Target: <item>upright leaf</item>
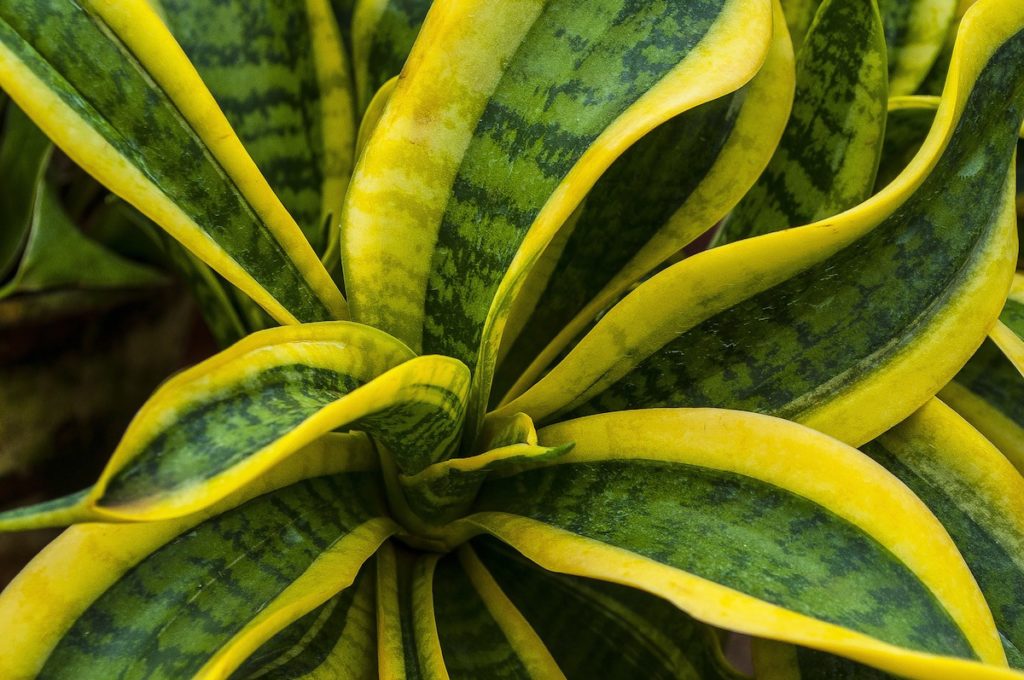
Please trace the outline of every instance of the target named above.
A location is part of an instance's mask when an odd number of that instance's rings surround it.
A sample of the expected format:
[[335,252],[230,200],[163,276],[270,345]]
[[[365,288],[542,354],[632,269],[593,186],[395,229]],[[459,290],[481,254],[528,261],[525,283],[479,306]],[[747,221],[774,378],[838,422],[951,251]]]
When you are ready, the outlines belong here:
[[977,5],[963,22],[953,71],[930,135],[912,164],[884,190],[855,208],[819,223],[740,241],[693,256],[648,280],[607,313],[567,357],[527,392],[495,411],[495,418],[522,411],[540,424],[561,416],[639,408],[687,406],[717,406],[769,413],[805,423],[852,444],[863,444],[909,415],[943,386],[975,351],[1000,311],[1016,260],[1011,159],[1024,110],[1024,7],[1000,0]]
[[589,188],[618,155],[661,121],[739,88],[757,73],[771,40],[771,2],[716,0],[645,4],[609,0],[583,5],[565,0],[520,0],[498,3],[480,1],[451,5],[429,14],[384,114],[359,161],[346,202],[342,250],[346,283],[356,319],[394,334],[416,351],[454,356],[474,370],[474,391],[469,420],[475,430],[489,386],[502,329],[512,301],[538,257]]
[[295,223],[258,170],[196,72],[157,15],[141,0],[114,2],[58,0],[5,0],[0,6],[0,85],[74,161],[140,210],[251,297],[282,323],[338,318],[346,314],[345,302]]
[[353,94],[346,54],[328,0],[288,3],[234,0],[216,3],[193,0],[159,0],[166,24],[201,76],[253,160],[318,254],[325,253],[330,229],[335,228],[352,165],[355,135]]
[[759,72],[744,88],[679,115],[647,134],[613,163],[545,251],[516,300],[502,337],[500,364],[494,387],[495,398],[520,388],[520,379],[528,364],[539,365],[578,334],[598,315],[624,294],[635,283],[723,218],[764,168],[781,134],[791,104],[793,83],[792,54],[776,4],[773,43]]
[[797,56],[796,87],[792,114],[768,168],[728,218],[717,238],[719,242],[733,241],[827,218],[857,205],[870,196],[878,167],[886,121],[887,89],[885,41],[881,19],[874,1],[824,0]]
[[352,36],[353,68],[356,87],[356,96],[359,112],[365,112],[373,96],[385,82],[398,75],[404,65],[433,0],[360,0],[356,5],[352,20]]

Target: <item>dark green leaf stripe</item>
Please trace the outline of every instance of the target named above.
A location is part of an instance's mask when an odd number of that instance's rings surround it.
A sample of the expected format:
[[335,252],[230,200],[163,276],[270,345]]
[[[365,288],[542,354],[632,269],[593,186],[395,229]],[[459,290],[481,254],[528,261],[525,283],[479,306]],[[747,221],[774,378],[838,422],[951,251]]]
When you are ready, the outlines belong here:
[[652,131],[615,161],[591,190],[547,284],[524,329],[500,364],[492,390],[494,397],[500,398],[529,363],[590,300],[594,298],[667,221],[703,181],[728,140],[747,98],[747,87],[737,92],[702,105],[675,118]]
[[358,526],[385,513],[375,472],[360,472],[308,480],[258,498],[203,523],[165,545],[128,572],[92,604],[63,637],[40,672],[40,678],[184,678],[198,671],[212,654],[290,584],[322,553]]
[[[947,461],[954,456],[967,456],[975,452],[960,448],[963,443],[958,437],[943,437],[944,432],[929,429],[935,424],[951,421],[948,427],[957,428],[959,419],[942,404],[930,404],[924,408],[942,415],[928,420],[919,413],[862,449],[908,485],[928,506],[949,532],[974,575],[988,603],[1001,634],[1009,663],[1016,668],[1024,667],[1024,588],[1022,584],[1019,550],[1024,541],[1017,518],[1009,518],[995,505],[987,490],[974,487],[974,480],[968,479]],[[968,426],[969,437],[978,441],[975,445],[984,449],[989,444]],[[1005,474],[1005,470],[992,470],[992,474]]]
[[257,677],[267,680],[287,680],[315,672],[332,677],[367,677],[376,671],[376,653],[374,564],[371,560],[362,569],[351,586],[280,632],[262,646],[241,666],[232,674],[231,679]]
[[610,461],[563,464],[486,482],[476,509],[514,514],[531,518],[591,539],[619,547],[780,606],[913,649],[963,657],[974,655],[959,629],[933,595],[906,566],[862,530],[801,496],[743,475],[684,464],[638,460]]
[[998,447],[1018,469],[1024,471],[1024,379],[1016,368],[991,340],[986,340],[977,352],[956,376],[954,380],[939,393],[940,397]]
[[[556,187],[600,133],[628,107],[670,71],[702,39],[722,11],[723,0],[697,0],[685,3],[637,3],[624,0],[606,0],[588,5],[584,11],[572,1],[548,2],[506,67],[481,116],[459,167],[441,223],[427,288],[422,350],[456,357],[474,368],[485,319],[499,284],[528,228]],[[494,173],[495,162],[506,167],[512,162],[516,173]]]
[[324,407],[356,388],[359,383],[351,376],[334,370],[299,364],[272,367],[245,379],[228,390],[196,404],[181,414],[173,425],[150,441],[129,464],[113,475],[104,494],[103,503],[113,505],[128,504],[153,495],[160,495],[205,478],[210,478],[232,467],[253,453],[272,443]]
[[776,414],[794,420],[896,361],[933,324],[938,323],[945,308],[973,286],[974,275],[987,265],[1000,233],[1000,198],[1004,193],[1007,171],[1024,108],[1024,81],[1019,65],[1024,57],[1024,34],[1018,34],[999,47],[978,78],[945,151],[921,186],[896,210],[863,238],[791,278],[711,317],[677,336],[587,403],[573,410],[572,415],[657,406],[714,406]]
[[[905,95],[914,93],[925,79],[947,44],[947,36],[954,26],[958,0],[876,0],[885,30],[884,35],[888,56],[888,65],[892,94]],[[800,47],[823,0],[783,0],[782,4],[795,46]],[[945,67],[936,76],[939,91],[945,79]],[[945,66],[949,66],[947,52]]]
[[183,0],[161,0],[161,8],[170,29],[200,74],[258,166],[317,252],[323,254],[327,240],[322,204],[325,155],[323,125],[336,125],[338,121],[324,120],[309,14],[305,2],[287,3],[236,0],[206,3]]
[[359,111],[365,111],[373,96],[384,83],[400,73],[433,0],[365,0],[358,4],[353,18],[352,30],[353,42],[352,47]]
[[764,174],[732,213],[716,240],[729,242],[823,219],[857,205],[870,195],[876,177],[886,120],[887,92],[885,45],[881,21],[874,1],[827,0],[820,7],[797,57],[796,89],[792,114],[777,150]]
[[265,226],[252,207],[164,91],[159,89],[130,51],[92,10],[69,0],[11,0],[0,5],[0,44],[24,65],[68,107],[183,210],[224,252],[250,275],[293,316],[303,321],[325,320],[333,316],[278,241]]
[[503,590],[538,633],[569,680],[585,680],[598,677],[610,680],[628,680],[641,677],[653,680],[736,680],[742,676],[731,669],[723,658],[716,635],[709,627],[696,621],[671,604],[644,592],[608,583],[552,573],[535,566],[517,553],[494,539],[481,538],[473,540],[474,549]]
[[481,598],[455,555],[448,555],[439,561],[435,570],[433,584],[435,614],[445,665],[452,680],[474,680],[478,678],[531,678],[530,674]]

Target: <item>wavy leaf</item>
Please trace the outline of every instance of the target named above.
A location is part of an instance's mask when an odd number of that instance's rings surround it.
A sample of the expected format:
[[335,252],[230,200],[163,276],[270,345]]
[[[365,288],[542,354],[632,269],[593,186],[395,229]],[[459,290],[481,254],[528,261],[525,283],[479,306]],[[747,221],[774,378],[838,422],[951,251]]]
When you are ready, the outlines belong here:
[[794,58],[784,31],[780,10],[775,4],[773,43],[760,70],[750,83],[735,92],[682,113],[644,136],[612,164],[547,248],[517,298],[502,337],[493,396],[521,392],[540,365],[582,332],[592,319],[626,293],[631,286],[721,220],[749,188],[767,162],[782,132],[792,99]]
[[345,302],[294,221],[264,179],[197,74],[157,15],[143,2],[77,2],[70,0],[11,0],[0,6],[0,85],[75,162],[182,242],[186,247],[243,290],[281,323],[339,318],[347,313]]
[[0,596],[0,630],[18,654],[0,655],[0,675],[7,678],[36,677],[70,678],[97,677],[179,678],[193,675],[240,637],[252,643],[251,630],[276,617],[281,628],[345,588],[384,538],[398,527],[387,521],[373,453],[364,439],[335,435],[335,444],[311,451],[309,456],[290,459],[252,485],[196,516],[140,525],[87,524],[72,528],[44,550]]
[[998,314],[1016,262],[1011,160],[1024,109],[1024,75],[1018,67],[1024,57],[1024,11],[1011,1],[981,3],[965,18],[951,76],[931,133],[915,160],[894,182],[866,202],[834,218],[709,250],[682,262],[649,279],[606,314],[568,356],[527,392],[494,412],[494,418],[522,411],[541,424],[559,418],[613,410],[672,406],[715,406],[769,413],[802,422],[857,446],[868,441],[912,413],[954,375],[973,353]]
[[460,359],[475,372],[469,436],[473,438],[487,394],[504,319],[530,268],[586,192],[619,154],[663,120],[739,88],[758,71],[771,39],[771,3],[709,0],[687,3],[638,4],[615,0],[582,5],[565,1],[520,0],[498,3],[477,0],[430,13],[382,118],[358,162],[346,202],[341,252],[354,318],[395,335],[418,352],[445,354]]
[[[736,631],[781,640],[843,655],[908,677],[1015,677],[1007,668],[999,636],[984,599],[953,541],[925,505],[893,476],[859,452],[811,429],[767,416],[730,411],[676,409],[607,414],[553,425],[538,432],[541,444],[554,445],[574,440],[575,449],[547,466],[532,466],[484,484],[474,514],[463,521],[503,540],[545,569],[620,583],[664,597],[699,620]],[[991,666],[965,660],[979,657]]]
[[174,517],[200,509],[256,478],[267,469],[324,434],[345,425],[369,431],[404,472],[413,474],[450,454],[459,431],[469,379],[464,366],[445,357],[412,357],[407,348],[379,331],[345,321],[273,329],[252,336],[164,384],[139,411],[97,483],[86,496],[62,505],[13,510],[1,516],[0,529],[13,529],[95,519],[137,521]]
[[768,167],[725,222],[716,239],[720,244],[829,218],[862,202],[871,195],[879,162],[886,123],[887,85],[885,36],[876,3],[868,1],[850,3],[843,0],[823,1],[796,58],[796,88],[792,114]]

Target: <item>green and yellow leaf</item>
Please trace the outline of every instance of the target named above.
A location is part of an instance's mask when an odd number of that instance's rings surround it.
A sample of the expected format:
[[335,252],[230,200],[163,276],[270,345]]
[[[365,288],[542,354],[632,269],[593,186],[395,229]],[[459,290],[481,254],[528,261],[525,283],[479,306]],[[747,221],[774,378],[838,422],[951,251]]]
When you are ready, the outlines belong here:
[[579,335],[599,313],[607,309],[638,281],[720,221],[750,187],[772,154],[789,114],[794,84],[793,57],[779,7],[775,4],[773,42],[757,75],[739,90],[686,111],[648,133],[611,165],[546,249],[528,277],[511,310],[502,338],[493,396],[520,392],[527,386],[517,381],[531,363],[526,375]]
[[273,329],[258,333],[165,383],[137,414],[96,485],[85,494],[0,515],[2,530],[65,524],[71,520],[140,521],[179,516],[200,510],[253,480],[286,457],[330,431],[346,425],[373,432],[377,442],[405,473],[412,474],[452,454],[464,413],[469,377],[463,365],[443,357],[413,357],[406,347],[377,330],[344,321]]
[[821,220],[852,208],[869,197],[874,186],[886,124],[887,94],[886,50],[882,22],[875,1],[826,0],[821,4],[797,56],[795,93],[792,113],[777,149],[764,173],[727,219],[716,239],[721,244]]
[[332,435],[323,445],[286,461],[263,478],[201,513],[180,519],[136,525],[84,524],[68,530],[36,558],[0,596],[0,631],[17,654],[0,654],[0,676],[7,678],[49,677],[54,678],[109,677],[178,678],[198,674],[212,660],[216,665],[232,655],[239,637],[251,645],[254,628],[265,634],[269,618],[285,626],[350,585],[361,565],[396,527],[386,516],[373,450],[364,437]]
[[162,22],[145,1],[133,0],[110,2],[59,0],[12,0],[0,6],[0,87],[79,165],[141,211],[250,296],[281,323],[342,318],[347,312],[345,301],[296,224],[259,171],[197,73]]
[[389,332],[418,352],[444,354],[461,360],[474,371],[474,393],[470,407],[470,430],[475,430],[485,403],[502,330],[515,294],[555,233],[610,164],[634,142],[666,119],[738,89],[755,75],[771,44],[772,9],[770,0],[639,4],[610,0],[586,4],[529,0],[497,3],[480,1],[436,6],[426,20],[391,99],[357,163],[343,217],[342,258],[354,319]]
[[553,425],[538,432],[541,445],[575,442],[573,451],[545,465],[531,466],[487,480],[472,514],[462,524],[492,533],[547,570],[621,583],[663,597],[701,621],[732,630],[828,651],[910,678],[1010,677],[999,634],[984,597],[953,541],[925,505],[896,478],[865,455],[814,430],[771,417],[732,411],[669,409],[606,414]]
[[1012,156],[1024,109],[1024,81],[1018,65],[1024,57],[1024,16],[1013,3],[981,3],[965,17],[949,81],[929,137],[909,167],[880,193],[842,214],[802,228],[786,230],[716,248],[690,258],[649,279],[607,313],[561,363],[525,393],[495,411],[494,418],[522,411],[541,424],[560,418],[624,409],[689,406],[723,407],[768,413],[804,423],[854,445],[862,445],[909,415],[951,379],[979,346],[1001,309],[1016,261]]

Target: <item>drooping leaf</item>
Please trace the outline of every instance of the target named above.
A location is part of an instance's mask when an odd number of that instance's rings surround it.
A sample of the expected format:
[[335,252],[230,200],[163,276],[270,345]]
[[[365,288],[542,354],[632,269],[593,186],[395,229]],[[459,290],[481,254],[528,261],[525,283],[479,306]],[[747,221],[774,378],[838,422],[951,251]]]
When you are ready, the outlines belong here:
[[253,160],[318,254],[326,252],[329,229],[335,229],[352,165],[355,136],[353,92],[346,53],[328,0],[291,3],[244,0],[217,3],[192,0],[159,0],[166,24],[201,76]]
[[138,412],[95,487],[85,495],[37,508],[16,509],[0,516],[0,529],[13,529],[95,519],[138,521],[178,516],[201,509],[256,478],[263,472],[323,434],[346,425],[369,431],[403,472],[413,474],[450,454],[459,433],[469,377],[463,365],[443,357],[412,357],[407,348],[379,331],[346,321],[278,328],[258,333],[165,383]]
[[429,14],[383,116],[357,164],[343,216],[342,254],[347,288],[356,320],[388,331],[419,352],[444,354],[460,359],[474,371],[474,394],[470,407],[470,437],[474,437],[490,382],[502,328],[513,298],[549,241],[600,175],[631,144],[666,119],[739,88],[755,74],[771,43],[771,2],[762,0],[740,5],[722,0],[651,4],[609,0],[593,3],[530,0],[496,3],[479,0]]
[[35,192],[28,238],[22,257],[12,278],[0,287],[0,299],[16,294],[30,293],[62,288],[99,289],[140,288],[169,283],[168,279],[155,270],[121,257],[88,238],[73,225],[60,204],[53,189],[44,182]]
[[592,319],[610,306],[635,283],[722,219],[742,196],[767,163],[783,129],[793,95],[793,57],[776,4],[773,41],[763,65],[751,82],[737,91],[683,113],[648,133],[614,162],[593,187],[582,204],[548,246],[527,279],[512,308],[502,338],[493,397],[525,387],[516,382],[529,364],[539,365],[568,342],[576,338]]
[[640,591],[613,584],[544,571],[493,539],[481,538],[473,541],[472,548],[503,592],[534,628],[567,677],[583,679],[588,678],[625,679],[641,677],[662,680],[737,680],[742,677],[725,660],[716,635],[709,627],[694,620],[671,604]]
[[11,0],[0,5],[0,86],[75,162],[153,220],[283,323],[341,318],[347,313],[345,301],[288,213],[264,179],[194,69],[157,15],[144,2],[120,3],[62,0]]
[[[1010,677],[997,629],[983,597],[951,539],[926,506],[897,479],[863,454],[811,429],[766,416],[730,411],[673,409],[606,414],[553,425],[538,432],[542,445],[576,442],[573,451],[547,465],[533,466],[485,482],[474,513],[462,522],[499,537],[540,566],[553,571],[617,582],[663,597],[701,621],[740,632],[782,640],[850,657],[907,677]],[[977,656],[992,666],[967,661]]]
[[358,108],[361,113],[366,111],[374,94],[389,80],[400,74],[433,0],[361,0],[356,3],[352,21],[353,70],[355,79]]
[[675,406],[717,406],[769,413],[804,423],[858,446],[908,416],[945,384],[970,357],[999,313],[1016,259],[1010,162],[1024,110],[1024,80],[1019,65],[1024,57],[1024,14],[1011,2],[979,4],[963,21],[956,64],[930,135],[916,158],[900,177],[862,205],[822,222],[734,243],[693,256],[649,279],[607,313],[580,343],[534,387],[494,412],[495,417],[523,411],[541,425],[558,417],[624,409]]
[[792,114],[769,166],[731,214],[717,236],[717,242],[724,243],[825,219],[856,206],[871,195],[879,162],[886,123],[887,85],[885,36],[875,1],[826,0],[822,3],[797,55],[796,86]]
[[138,525],[87,524],[70,529],[35,559],[0,597],[0,626],[6,643],[19,653],[0,655],[0,675],[6,678],[34,677],[55,678],[111,677],[166,678],[191,677],[212,664],[227,674],[248,655],[245,650],[326,601],[351,583],[361,565],[396,527],[386,518],[372,449],[349,438],[301,459],[291,458],[256,484],[227,498],[204,513],[181,519]]

